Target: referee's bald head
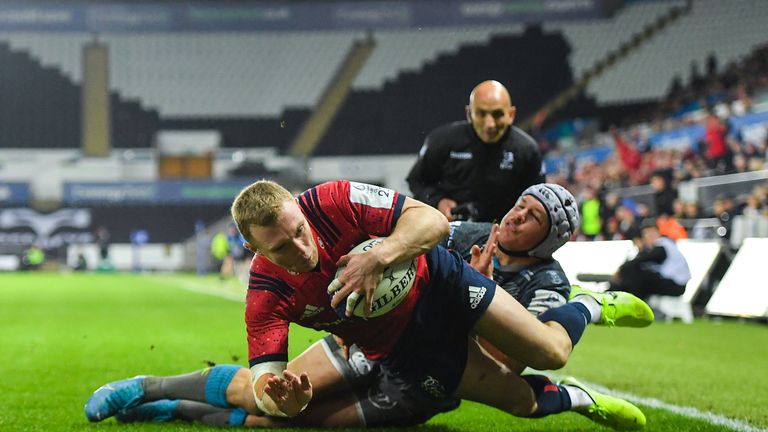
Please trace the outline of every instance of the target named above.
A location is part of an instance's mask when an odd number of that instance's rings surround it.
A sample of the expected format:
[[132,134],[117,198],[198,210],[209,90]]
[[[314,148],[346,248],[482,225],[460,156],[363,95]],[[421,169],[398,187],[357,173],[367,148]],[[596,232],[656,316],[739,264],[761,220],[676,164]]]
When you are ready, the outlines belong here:
[[467,118],[479,139],[484,142],[489,144],[498,142],[504,135],[514,120],[516,109],[511,103],[511,99],[508,91],[500,82],[493,80],[482,81],[470,92],[469,103],[466,107]]

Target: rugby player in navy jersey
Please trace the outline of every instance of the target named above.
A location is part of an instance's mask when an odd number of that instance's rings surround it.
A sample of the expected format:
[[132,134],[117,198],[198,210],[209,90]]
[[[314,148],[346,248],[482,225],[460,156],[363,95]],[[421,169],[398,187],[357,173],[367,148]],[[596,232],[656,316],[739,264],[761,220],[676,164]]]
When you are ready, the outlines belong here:
[[[641,411],[627,402],[590,392],[574,381],[556,385],[538,374],[521,377],[496,363],[469,336],[476,333],[505,355],[538,369],[557,369],[563,365],[588,322],[635,326],[646,326],[653,320],[647,305],[626,294],[582,295],[563,306],[547,310],[536,319],[502,289],[467,265],[458,254],[434,246],[449,232],[448,223],[437,210],[385,188],[343,181],[331,182],[312,188],[295,200],[283,187],[263,180],[243,190],[233,205],[233,215],[250,246],[257,254],[252,265],[252,279],[247,299],[246,318],[254,402],[229,387],[242,373],[234,366],[217,366],[184,384],[183,378],[136,378],[112,383],[97,390],[86,405],[86,415],[94,422],[116,414],[125,421],[139,419],[200,418],[217,415],[229,424],[272,425],[356,426],[412,425],[457,407],[460,399],[475,400],[519,416],[538,417],[571,409],[581,412],[602,423],[621,429],[641,428],[645,421]],[[504,251],[532,256],[549,253],[567,241],[577,224],[576,204],[554,185],[537,185],[541,188],[528,192],[503,220],[498,239]],[[333,306],[351,293],[362,295],[376,286],[385,267],[396,261],[417,258],[417,280],[404,301],[393,312],[362,322],[343,319],[334,313]],[[378,370],[358,385],[341,380],[332,343],[326,338],[287,366],[288,322],[327,330],[358,346],[364,356],[378,361]],[[369,252],[348,256],[346,252],[369,236],[387,236],[383,243]],[[177,413],[184,402],[229,409],[228,414],[198,410],[198,417]],[[326,351],[325,362],[308,362],[306,354]],[[341,295],[330,302],[326,287],[342,285]],[[269,417],[246,416],[246,410],[231,410],[231,405],[246,407],[248,413],[265,412]],[[484,290],[482,297],[469,296],[469,285]],[[333,275],[340,264],[347,267],[336,283]],[[340,388],[333,398],[319,397]],[[318,400],[309,405],[315,389]],[[288,423],[275,417],[293,417]],[[174,396],[168,394],[177,383]]]

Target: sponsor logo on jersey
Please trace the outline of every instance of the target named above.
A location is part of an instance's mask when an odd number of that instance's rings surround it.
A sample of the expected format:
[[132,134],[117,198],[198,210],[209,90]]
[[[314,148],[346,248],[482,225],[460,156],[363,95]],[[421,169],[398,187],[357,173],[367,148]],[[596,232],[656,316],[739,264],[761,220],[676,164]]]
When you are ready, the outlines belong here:
[[450,159],[466,160],[470,160],[474,157],[473,156],[471,152],[461,152],[451,151],[449,155]]
[[392,207],[395,195],[393,190],[369,184],[354,182],[350,182],[350,202],[365,205],[369,207],[388,209]]
[[559,285],[563,283],[563,280],[561,276],[558,271],[552,270],[548,270],[548,274],[552,283],[552,284]]
[[483,298],[486,292],[486,288],[484,287],[469,286],[468,291],[469,289],[469,294],[470,308],[475,309],[479,304]]
[[500,169],[505,170],[512,170],[514,167],[514,153],[510,152],[503,152],[503,156],[499,166]]

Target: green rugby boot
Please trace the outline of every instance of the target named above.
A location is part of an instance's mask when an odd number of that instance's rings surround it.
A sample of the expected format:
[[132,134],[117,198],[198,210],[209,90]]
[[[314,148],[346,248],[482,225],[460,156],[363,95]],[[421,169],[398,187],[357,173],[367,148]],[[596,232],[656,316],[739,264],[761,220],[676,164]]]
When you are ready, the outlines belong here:
[[589,388],[572,377],[567,377],[558,384],[572,386],[580,389],[587,393],[594,402],[592,405],[585,407],[573,408],[574,411],[586,417],[599,424],[621,431],[627,431],[643,429],[646,423],[646,419],[641,410],[634,405],[622,399],[600,393]]
[[586,295],[595,299],[601,305],[601,317],[597,325],[624,327],[646,327],[652,324],[654,320],[654,314],[652,310],[644,301],[630,293],[619,291],[614,291],[598,292],[589,290],[573,284],[571,291],[570,298],[572,300],[581,295]]

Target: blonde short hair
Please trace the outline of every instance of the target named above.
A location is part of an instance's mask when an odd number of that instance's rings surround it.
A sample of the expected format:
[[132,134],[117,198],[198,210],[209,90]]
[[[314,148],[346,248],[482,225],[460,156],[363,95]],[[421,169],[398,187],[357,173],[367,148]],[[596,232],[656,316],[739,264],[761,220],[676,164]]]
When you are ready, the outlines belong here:
[[231,209],[232,218],[236,223],[240,232],[248,243],[253,243],[248,229],[252,226],[271,226],[275,224],[282,211],[282,206],[285,201],[294,200],[293,195],[286,189],[273,181],[265,180],[260,180],[243,189],[234,200]]

